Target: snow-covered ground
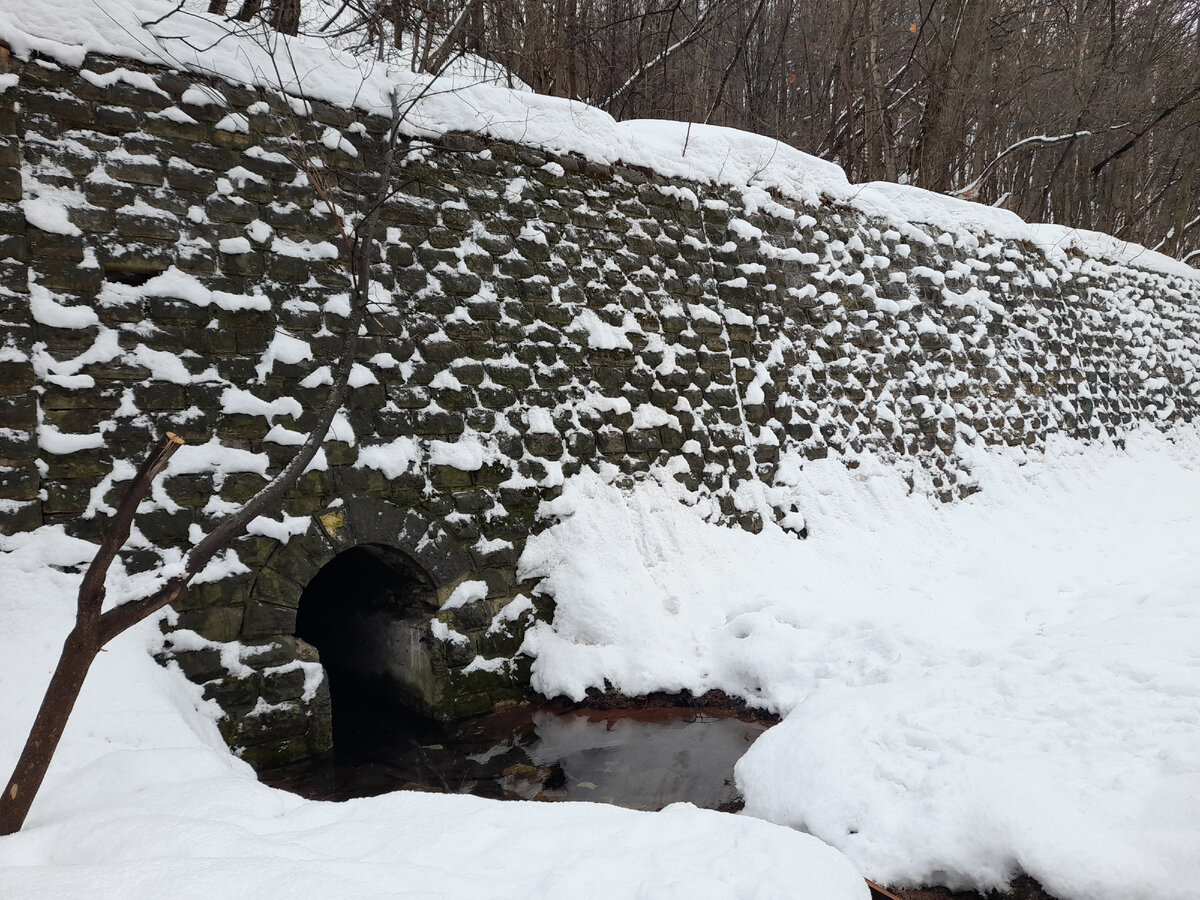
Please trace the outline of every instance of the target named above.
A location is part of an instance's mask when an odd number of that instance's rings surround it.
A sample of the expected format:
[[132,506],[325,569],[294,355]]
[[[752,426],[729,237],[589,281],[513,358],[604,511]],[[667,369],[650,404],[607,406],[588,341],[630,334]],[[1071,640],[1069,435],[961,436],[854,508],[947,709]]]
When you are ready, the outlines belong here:
[[[1200,434],[1182,426],[1169,439],[1151,431],[1132,437],[1127,448],[1054,443],[1046,454],[981,452],[973,461],[983,492],[947,507],[908,491],[899,474],[864,459],[854,470],[837,461],[785,467],[812,531],[805,543],[771,526],[758,537],[707,523],[653,481],[623,493],[595,474],[581,474],[547,510],[562,520],[532,542],[523,562],[558,598],[557,617],[529,638],[539,688],[574,695],[606,680],[627,691],[722,688],[785,714],[785,719],[756,743],[737,769],[750,816],[729,816],[677,805],[652,815],[587,804],[508,803],[405,792],[340,804],[310,802],[263,786],[225,749],[196,687],[151,661],[154,627],[122,636],[98,661],[25,832],[0,840],[0,896],[203,897],[222,895],[582,898],[866,898],[857,870],[878,881],[995,886],[1020,868],[1067,900],[1189,899],[1200,873]],[[49,528],[0,542],[0,768],[9,771],[69,622],[77,576],[61,570],[87,559],[91,546]],[[830,845],[763,819],[807,829]]]
[[[1200,868],[1200,436],[1182,426],[1169,441],[1153,433],[1133,437],[1127,449],[1054,443],[1045,455],[979,453],[972,463],[983,492],[963,503],[940,507],[870,459],[782,465],[813,536],[804,544],[771,526],[758,537],[708,524],[653,483],[624,494],[596,474],[579,476],[547,511],[562,520],[530,545],[522,564],[557,597],[558,617],[529,636],[537,687],[574,696],[607,680],[628,692],[720,688],[785,714],[785,720],[755,745],[737,770],[752,816],[733,817],[679,806],[651,815],[591,805],[500,804],[467,797],[403,793],[342,804],[314,803],[261,786],[226,750],[195,687],[150,660],[154,626],[124,636],[99,658],[25,832],[0,839],[0,897],[406,896],[416,898],[866,898],[859,871],[880,881],[993,885],[1024,869],[1066,900],[1170,900],[1194,895]],[[414,111],[408,125],[423,135],[462,128],[683,176],[740,184],[767,209],[781,210],[770,193],[804,203],[824,195],[894,221],[1029,240],[1055,253],[1071,246],[1193,279],[1196,271],[1148,251],[906,187],[848,184],[838,168],[775,142],[725,129],[647,122],[620,123],[581,104],[449,79]],[[53,529],[0,540],[0,769],[9,772],[67,629],[78,575],[68,572],[94,549]],[[274,85],[274,68],[256,45],[227,39],[198,54],[176,39],[180,19],[142,28],[172,6],[164,0],[0,0],[0,40],[78,66],[88,50],[220,72],[247,83]],[[291,45],[308,96],[379,109],[395,81],[411,96],[421,80],[353,62],[312,41]],[[197,46],[219,35],[212,21],[186,20]],[[765,820],[806,828],[826,843]]]
[[[48,778],[22,833],[0,839],[0,896],[8,900],[85,896],[96,898],[411,898],[415,900],[564,900],[614,900],[618,898],[867,900],[866,883],[839,853],[814,838],[757,819],[731,816],[679,804],[653,815],[594,804],[501,803],[464,796],[405,792],[342,803],[311,802],[259,784],[248,766],[228,753],[211,718],[212,710],[180,673],[159,668],[147,651],[158,639],[151,624],[119,638],[96,661]],[[71,619],[77,576],[57,570],[87,559],[95,547],[48,528],[0,541],[0,766],[6,781]]]
[[1200,877],[1200,438],[1194,428],[1179,428],[1171,441],[1154,432],[1135,434],[1125,450],[1053,441],[1045,454],[976,452],[969,457],[983,492],[947,507],[908,491],[899,473],[865,460],[853,471],[839,462],[783,465],[812,534],[804,543],[772,527],[759,536],[713,527],[653,486],[624,495],[597,476],[580,476],[552,506],[562,521],[532,541],[522,563],[558,600],[555,621],[530,633],[536,687],[573,696],[606,681],[627,692],[724,689],[786,716],[754,745],[736,769],[749,814],[807,830],[839,848],[869,877],[880,882],[991,887],[1022,869],[1058,896],[1078,900],[1193,898]]

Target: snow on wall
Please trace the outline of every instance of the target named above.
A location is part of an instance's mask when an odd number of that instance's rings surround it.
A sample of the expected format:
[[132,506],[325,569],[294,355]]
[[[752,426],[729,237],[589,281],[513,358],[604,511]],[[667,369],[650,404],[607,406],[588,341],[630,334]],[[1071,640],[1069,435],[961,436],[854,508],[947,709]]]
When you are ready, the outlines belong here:
[[[710,516],[756,531],[768,517],[799,533],[804,521],[777,503],[780,448],[797,448],[809,459],[870,453],[904,469],[915,488],[948,500],[974,490],[964,445],[1042,445],[1049,434],[1118,438],[1132,426],[1193,419],[1200,395],[1200,274],[1154,255],[1085,255],[1102,241],[995,219],[991,233],[945,199],[879,184],[842,192],[824,168],[821,192],[705,181],[703,165],[686,178],[655,149],[676,138],[669,124],[634,124],[641,155],[668,173],[463,132],[407,144],[395,196],[384,209],[377,300],[348,406],[278,521],[261,522],[219,574],[180,603],[175,658],[231,712],[228,738],[271,759],[307,753],[320,730],[305,705],[316,693],[288,664],[306,651],[294,638],[297,600],[308,579],[339,550],[363,541],[399,545],[424,566],[437,593],[427,617],[442,693],[427,698],[429,709],[448,716],[480,710],[520,689],[526,672],[514,656],[535,608],[514,570],[526,537],[543,526],[537,507],[582,467],[611,462],[629,477],[655,476]],[[134,570],[170,558],[289,459],[323,397],[349,308],[340,237],[322,192],[353,221],[373,187],[385,118],[312,100],[303,118],[272,93],[95,55],[66,64],[11,59],[0,103],[0,396],[0,522],[8,532],[61,521],[91,536],[138,458],[168,428],[188,440],[143,515],[129,562]],[[487,587],[478,603],[444,604],[463,581]],[[698,133],[694,155],[706,160],[704,145],[741,140],[712,129]],[[323,184],[318,193],[296,163],[316,157]]]

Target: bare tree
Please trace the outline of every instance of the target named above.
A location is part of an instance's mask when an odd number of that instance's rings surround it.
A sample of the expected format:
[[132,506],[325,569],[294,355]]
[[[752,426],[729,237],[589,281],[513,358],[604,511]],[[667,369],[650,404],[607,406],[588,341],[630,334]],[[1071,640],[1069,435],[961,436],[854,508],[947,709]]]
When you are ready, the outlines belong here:
[[1026,218],[1095,227],[1185,257],[1200,249],[1200,230],[1188,224],[1200,214],[1200,202],[1189,174],[1200,154],[1200,7],[1196,0],[1064,0],[1050,4],[1021,0],[392,0],[342,0],[330,18],[326,33],[361,34],[364,50],[404,46],[414,70],[425,70],[453,48],[493,63],[537,91],[586,100],[622,118],[657,117],[710,122],[760,132],[840,163],[853,181],[898,180],[991,203],[1003,202]]
[[98,550],[79,585],[75,626],[67,637],[57,665],[16,766],[0,798],[0,836],[20,831],[44,778],[91,665],[98,653],[116,636],[170,604],[218,553],[243,534],[251,520],[277,509],[321,447],[333,421],[345,401],[359,337],[371,300],[371,266],[377,255],[380,212],[390,195],[403,114],[420,98],[420,94],[403,109],[393,89],[390,127],[387,135],[377,190],[364,201],[365,214],[352,225],[340,211],[306,154],[298,154],[314,189],[333,217],[343,242],[350,285],[351,309],[329,392],[317,414],[312,429],[287,465],[236,512],[224,518],[188,552],[178,573],[166,577],[159,588],[146,596],[130,598],[104,612],[106,574],[130,535],[138,505],[183,441],[169,432],[161,445],[143,461],[106,528]]

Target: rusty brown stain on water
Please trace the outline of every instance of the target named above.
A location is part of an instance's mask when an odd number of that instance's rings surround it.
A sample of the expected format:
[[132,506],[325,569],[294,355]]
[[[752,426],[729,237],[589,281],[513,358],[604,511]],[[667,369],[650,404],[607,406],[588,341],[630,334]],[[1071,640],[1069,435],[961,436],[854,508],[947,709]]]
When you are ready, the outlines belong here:
[[505,799],[578,800],[609,803],[639,809],[656,809],[681,800],[706,808],[735,809],[741,804],[733,779],[733,766],[758,736],[772,724],[719,709],[650,706],[609,710],[583,709],[562,712],[533,707],[513,709],[462,723],[439,733],[411,734],[385,726],[370,738],[369,759],[360,755],[305,769],[263,773],[263,781],[309,796],[332,799],[366,796],[400,788],[464,792]]

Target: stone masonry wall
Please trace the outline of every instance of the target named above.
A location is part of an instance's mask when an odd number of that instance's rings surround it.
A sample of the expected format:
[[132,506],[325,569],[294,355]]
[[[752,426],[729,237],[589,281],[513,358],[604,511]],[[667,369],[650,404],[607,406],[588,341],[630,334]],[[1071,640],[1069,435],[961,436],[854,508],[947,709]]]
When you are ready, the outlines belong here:
[[[516,561],[546,499],[573,473],[607,460],[632,477],[649,471],[678,480],[714,517],[756,531],[767,515],[798,531],[796,518],[772,503],[779,454],[796,450],[810,459],[872,451],[908,468],[916,485],[948,501],[974,489],[955,448],[962,442],[1040,446],[1048,435],[1116,436],[1137,423],[1191,421],[1198,412],[1200,281],[911,224],[876,221],[830,202],[808,210],[718,185],[692,183],[467,134],[410,144],[384,213],[378,296],[346,409],[277,520],[264,521],[179,603],[165,653],[226,710],[225,736],[257,765],[299,758],[329,747],[329,703],[314,649],[296,636],[297,606],[311,578],[340,552],[365,544],[398,548],[411,562],[419,588],[410,600],[425,672],[413,698],[436,716],[470,715],[521,695],[528,666],[517,653],[525,624],[550,610],[517,576]],[[142,515],[124,563],[135,572],[170,560],[287,461],[322,401],[348,310],[344,250],[328,199],[352,221],[375,190],[385,119],[115,60],[91,58],[80,71],[5,56],[0,130],[0,527],[9,532],[51,524],[94,538],[136,461],[170,429],[188,440]],[[297,163],[316,158],[317,187]]]

